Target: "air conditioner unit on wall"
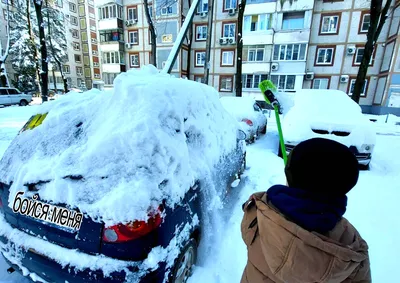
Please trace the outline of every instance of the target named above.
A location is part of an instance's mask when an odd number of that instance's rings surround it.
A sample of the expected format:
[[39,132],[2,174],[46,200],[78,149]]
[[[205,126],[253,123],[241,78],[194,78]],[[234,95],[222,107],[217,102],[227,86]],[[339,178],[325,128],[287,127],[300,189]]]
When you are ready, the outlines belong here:
[[132,19],[130,20],[126,20],[125,24],[127,25],[125,26],[130,26],[134,25],[139,21],[136,19]]
[[235,38],[229,38],[226,40],[230,43],[228,44],[234,45],[232,44],[236,44]]
[[271,66],[271,70],[274,71],[278,71],[279,69],[279,63],[272,63]]
[[356,53],[356,46],[354,45],[349,45],[347,48],[347,55],[352,55]]
[[314,79],[314,73],[312,72],[308,73],[306,73],[305,77],[306,78],[304,79],[309,81]]
[[93,66],[95,67],[99,67],[99,63],[97,62],[93,62]]
[[205,12],[201,12],[203,13],[200,13],[200,17],[204,18],[208,16],[206,15],[209,13]]
[[125,43],[125,47],[128,49],[131,49],[132,48],[132,44],[130,43]]
[[221,37],[219,41],[220,45],[226,45],[228,42],[226,38],[222,37]]
[[237,9],[233,8],[228,10],[228,14],[231,16],[234,16],[236,14],[236,10]]
[[100,74],[94,74],[95,79],[96,78],[100,78]]
[[340,78],[340,83],[347,83],[349,80],[349,76],[347,75],[341,75]]

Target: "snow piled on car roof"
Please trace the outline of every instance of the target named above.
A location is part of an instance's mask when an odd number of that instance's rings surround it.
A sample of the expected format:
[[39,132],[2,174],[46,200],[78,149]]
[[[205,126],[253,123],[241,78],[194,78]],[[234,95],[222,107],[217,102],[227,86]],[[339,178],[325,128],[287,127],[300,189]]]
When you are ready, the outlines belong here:
[[228,111],[237,121],[241,122],[243,118],[254,119],[255,119],[255,114],[253,106],[255,102],[255,100],[249,97],[221,97],[220,100],[221,103],[227,112]]
[[[317,136],[313,130],[322,130],[330,133],[339,131],[338,135],[326,134],[324,137],[342,142],[348,146],[353,145],[360,145],[375,142],[375,133],[372,129],[370,121],[362,114],[360,106],[351,99],[346,93],[336,90],[300,90],[293,94],[294,100],[294,106],[288,110],[283,120],[283,130],[286,141],[299,141]],[[347,136],[339,136],[345,133],[352,133]]]
[[223,155],[228,155],[236,146],[237,123],[224,110],[219,101],[219,94],[211,87],[188,80],[174,78],[169,75],[160,74],[153,66],[147,66],[139,70],[131,70],[121,74],[115,79],[113,91],[102,91],[94,90],[79,94],[73,93],[39,107],[37,113],[49,113],[41,125],[34,129],[25,131],[16,137],[4,155],[0,165],[0,181],[11,184],[9,206],[18,191],[27,191],[27,184],[35,184],[39,190],[40,198],[55,203],[63,203],[109,225],[135,220],[147,219],[148,208],[156,209],[164,198],[171,207],[183,198],[186,192],[198,177],[208,175]]

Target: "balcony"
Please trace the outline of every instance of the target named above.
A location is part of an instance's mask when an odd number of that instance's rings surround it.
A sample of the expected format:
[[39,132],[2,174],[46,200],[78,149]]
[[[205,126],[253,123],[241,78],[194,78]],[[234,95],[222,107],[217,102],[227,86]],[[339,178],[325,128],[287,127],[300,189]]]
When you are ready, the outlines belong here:
[[281,30],[276,33],[275,32],[274,40],[274,44],[280,44],[298,42],[308,42],[310,37],[310,29],[300,29],[296,30],[294,29],[292,30]]
[[98,25],[98,29],[99,31],[103,30],[107,30],[123,28],[123,20],[118,18],[111,18],[109,19],[103,19],[99,20]]
[[263,73],[271,71],[270,70],[270,63],[268,62],[243,62],[242,67],[242,72],[245,74],[259,74]]
[[102,71],[106,73],[117,73],[124,72],[126,70],[126,66],[122,64],[107,64],[103,63],[102,66]]

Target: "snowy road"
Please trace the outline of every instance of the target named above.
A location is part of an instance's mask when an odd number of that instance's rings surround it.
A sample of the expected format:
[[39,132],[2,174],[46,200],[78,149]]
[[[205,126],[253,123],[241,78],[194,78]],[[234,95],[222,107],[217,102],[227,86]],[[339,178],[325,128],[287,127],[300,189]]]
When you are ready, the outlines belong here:
[[[369,244],[373,278],[373,282],[382,283],[392,283],[399,282],[396,270],[399,263],[400,245],[398,239],[400,232],[400,226],[398,218],[400,214],[400,206],[397,202],[400,198],[400,145],[399,126],[393,127],[389,130],[385,124],[385,135],[378,135],[376,148],[370,171],[362,172],[358,185],[349,194],[349,203],[348,210],[345,216],[354,224]],[[224,211],[223,220],[218,230],[219,235],[213,243],[209,239],[205,238],[200,248],[199,264],[189,282],[194,283],[206,282],[211,283],[239,282],[246,260],[246,250],[240,235],[240,224],[242,216],[241,205],[253,192],[265,190],[274,183],[285,183],[282,160],[276,156],[278,136],[271,122],[268,134],[247,149],[248,166],[243,183],[235,188]],[[37,106],[29,107],[11,107],[0,109],[0,158],[12,139]],[[7,266],[1,257],[0,262],[0,283],[9,282],[25,283],[29,281],[16,273],[10,275],[6,273]]]

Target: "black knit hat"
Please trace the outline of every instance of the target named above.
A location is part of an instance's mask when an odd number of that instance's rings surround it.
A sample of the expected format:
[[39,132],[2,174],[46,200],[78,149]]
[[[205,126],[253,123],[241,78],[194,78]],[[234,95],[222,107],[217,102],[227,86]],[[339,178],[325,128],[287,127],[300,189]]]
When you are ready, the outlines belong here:
[[295,147],[289,155],[286,167],[285,172],[289,186],[309,191],[337,196],[344,195],[350,191],[357,183],[359,175],[359,166],[356,158],[349,148],[338,142],[321,138],[314,138],[302,142]]

